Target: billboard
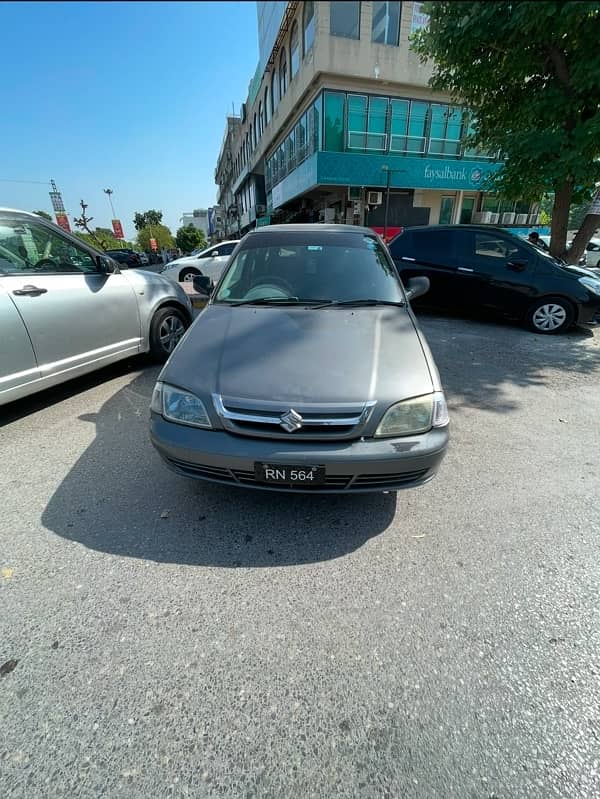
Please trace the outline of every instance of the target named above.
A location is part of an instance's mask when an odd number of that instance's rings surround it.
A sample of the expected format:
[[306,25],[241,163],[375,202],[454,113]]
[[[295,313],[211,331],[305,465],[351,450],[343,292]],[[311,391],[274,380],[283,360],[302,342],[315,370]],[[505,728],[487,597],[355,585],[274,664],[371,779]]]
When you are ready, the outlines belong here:
[[157,242],[155,238],[150,238],[149,241],[150,246],[153,251],[156,251],[158,247],[157,244]]
[[50,191],[49,194],[54,212],[57,214],[65,214],[65,209],[61,194],[60,192],[56,191]]
[[55,214],[57,226],[58,225],[67,232],[71,232],[69,221],[66,213],[60,213],[58,212]]
[[120,239],[125,239],[124,234],[122,226],[121,221],[117,219],[112,219],[112,226],[115,238]]

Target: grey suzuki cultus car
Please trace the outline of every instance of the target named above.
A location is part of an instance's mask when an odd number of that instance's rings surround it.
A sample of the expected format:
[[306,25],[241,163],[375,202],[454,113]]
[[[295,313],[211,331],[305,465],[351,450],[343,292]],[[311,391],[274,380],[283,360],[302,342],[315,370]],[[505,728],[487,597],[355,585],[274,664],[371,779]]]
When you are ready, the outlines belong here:
[[[435,364],[408,302],[428,288],[427,278],[417,278],[403,286],[385,247],[370,229],[349,226],[283,225],[258,228],[241,241],[205,308],[159,374],[151,402],[151,440],[168,466],[181,475],[227,484],[283,491],[338,492],[390,491],[422,484],[434,477],[448,444],[448,411]],[[197,288],[209,289],[207,276],[194,279]]]

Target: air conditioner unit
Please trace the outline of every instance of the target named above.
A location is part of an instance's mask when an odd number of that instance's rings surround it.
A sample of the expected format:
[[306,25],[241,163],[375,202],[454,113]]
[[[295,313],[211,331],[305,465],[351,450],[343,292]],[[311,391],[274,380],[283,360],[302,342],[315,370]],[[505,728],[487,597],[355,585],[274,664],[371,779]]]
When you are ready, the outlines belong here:
[[515,214],[511,212],[506,212],[501,214],[501,223],[504,224],[513,224],[515,219]]
[[530,214],[529,217],[529,222],[527,222],[531,225],[534,225],[539,224],[539,215],[537,214]]
[[492,216],[491,212],[480,212],[482,211],[473,213],[472,220],[473,218],[473,223],[478,224],[487,224],[491,222],[490,217]]
[[382,201],[382,192],[370,191],[367,194],[367,205],[381,205]]
[[490,220],[489,220],[491,224],[498,224],[500,215],[499,213],[490,213]]
[[517,214],[515,220],[516,224],[521,225],[527,225],[528,219],[528,214]]

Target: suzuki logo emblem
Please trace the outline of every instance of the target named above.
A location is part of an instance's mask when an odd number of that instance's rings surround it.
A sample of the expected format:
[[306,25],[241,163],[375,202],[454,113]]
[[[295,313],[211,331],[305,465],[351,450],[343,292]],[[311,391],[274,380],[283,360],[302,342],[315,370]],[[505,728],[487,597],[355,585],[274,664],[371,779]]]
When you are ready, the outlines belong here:
[[291,409],[280,416],[280,425],[286,432],[291,433],[295,432],[302,428],[303,424],[303,417],[293,409]]

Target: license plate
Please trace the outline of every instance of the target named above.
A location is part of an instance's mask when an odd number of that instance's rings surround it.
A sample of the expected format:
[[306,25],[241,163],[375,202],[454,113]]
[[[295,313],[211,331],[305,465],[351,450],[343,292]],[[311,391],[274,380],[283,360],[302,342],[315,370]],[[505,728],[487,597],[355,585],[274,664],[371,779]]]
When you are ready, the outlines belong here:
[[323,484],[325,481],[325,466],[297,466],[274,464],[255,463],[255,477],[257,481],[272,484],[299,485],[304,485],[309,486]]

